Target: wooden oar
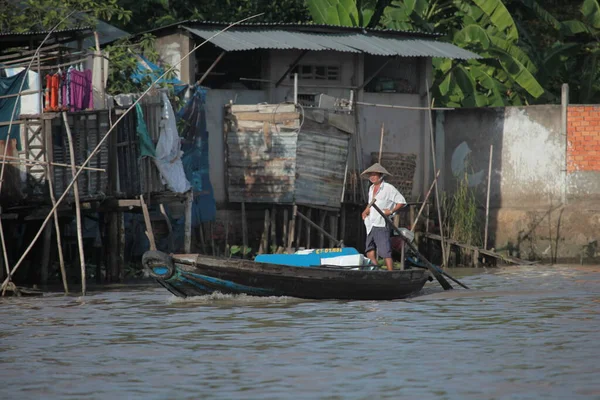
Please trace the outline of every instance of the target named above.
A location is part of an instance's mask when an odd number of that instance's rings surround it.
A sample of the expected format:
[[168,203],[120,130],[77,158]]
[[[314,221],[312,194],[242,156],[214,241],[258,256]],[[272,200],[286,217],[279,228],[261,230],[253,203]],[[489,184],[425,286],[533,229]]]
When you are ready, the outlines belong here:
[[427,267],[432,274],[438,281],[445,290],[449,290],[453,289],[452,285],[444,278],[440,270],[431,263],[418,251],[416,247],[405,238],[400,229],[395,226],[393,222],[375,203],[375,198],[368,206],[375,209],[386,221],[404,240],[405,244],[409,246],[409,247],[417,256]]
[[304,215],[299,211],[296,211],[296,214],[300,217],[310,225],[317,230],[333,241],[336,242],[338,247],[344,247],[343,241],[338,239],[334,237],[330,234],[324,229]]

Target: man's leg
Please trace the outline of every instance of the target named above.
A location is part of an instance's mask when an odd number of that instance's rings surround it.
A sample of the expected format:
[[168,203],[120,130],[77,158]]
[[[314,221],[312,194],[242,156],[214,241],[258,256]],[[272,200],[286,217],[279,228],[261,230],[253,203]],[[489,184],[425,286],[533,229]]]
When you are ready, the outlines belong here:
[[393,270],[393,259],[391,258],[386,258],[384,259],[388,270],[391,271]]
[[374,266],[377,266],[378,263],[375,254],[376,254],[375,250],[368,250],[366,254],[367,258],[369,258],[371,262]]

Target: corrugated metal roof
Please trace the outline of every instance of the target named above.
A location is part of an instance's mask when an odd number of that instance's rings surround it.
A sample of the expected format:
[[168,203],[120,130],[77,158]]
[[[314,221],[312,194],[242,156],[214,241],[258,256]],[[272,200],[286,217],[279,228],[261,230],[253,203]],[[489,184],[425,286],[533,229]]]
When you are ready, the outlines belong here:
[[214,37],[221,29],[210,27],[182,27],[203,40],[209,40],[216,46],[226,51],[241,51],[262,49],[323,51],[324,50],[367,54],[385,56],[424,57],[437,57],[457,59],[468,59],[481,58],[476,54],[448,43],[440,42],[426,38],[382,36],[373,34],[362,34],[354,32],[345,33],[341,32],[331,33],[299,32],[280,29],[232,28]]
[[[46,35],[52,31],[46,30],[42,30],[38,31],[30,31],[20,32],[8,31],[0,32],[0,36],[12,36],[16,37],[27,36]],[[69,33],[76,33],[88,30],[92,31],[92,28],[88,26],[84,27],[55,30],[51,32],[54,34]]]
[[[342,33],[346,32],[367,33],[377,33],[395,36],[426,37],[438,37],[442,34],[432,32],[401,30],[382,28],[373,28],[344,26],[324,24],[315,24],[310,22],[298,23],[274,22],[247,22],[234,25],[237,28],[247,27],[256,28],[264,28],[270,30],[277,28],[285,30],[297,32],[301,31],[306,32],[315,32]],[[232,22],[202,21],[200,20],[185,20],[168,24],[156,28],[135,34],[140,35],[147,33],[154,33],[175,28],[179,28],[186,25],[193,27],[219,27],[219,29],[232,25]]]

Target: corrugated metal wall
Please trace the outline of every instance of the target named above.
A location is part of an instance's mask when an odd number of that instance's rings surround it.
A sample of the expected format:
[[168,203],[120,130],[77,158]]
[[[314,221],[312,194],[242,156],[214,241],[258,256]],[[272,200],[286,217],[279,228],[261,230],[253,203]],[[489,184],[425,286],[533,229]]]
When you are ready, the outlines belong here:
[[[131,196],[136,196],[141,193],[155,193],[165,191],[165,187],[162,183],[159,172],[151,158],[147,157],[140,159],[139,141],[136,130],[137,115],[135,110],[126,115],[116,128],[117,139],[116,145],[119,183],[116,190],[120,195]],[[160,134],[160,126],[162,105],[159,95],[148,95],[140,102],[149,135],[155,145],[158,141]],[[120,109],[115,112],[118,119],[124,109]]]
[[296,203],[312,206],[324,206],[338,208],[340,204],[349,140],[349,135],[336,131],[320,132],[313,127],[309,130],[304,131],[300,129],[300,115],[296,113],[294,105],[283,105],[226,106],[227,184],[229,202],[269,203],[288,204]]
[[234,105],[225,110],[227,131],[226,145],[227,149],[227,164],[228,194],[230,202],[277,203],[293,203],[296,168],[295,162],[299,123],[299,117],[293,105],[253,106],[240,106]]
[[324,206],[337,208],[340,206],[350,135],[341,133],[334,134],[330,132],[326,133],[300,131],[298,139],[297,164],[297,174],[295,192],[295,199],[297,204]]
[[[76,165],[82,165],[109,129],[108,111],[103,110],[97,111],[84,111],[68,114],[68,119],[72,134]],[[81,199],[108,195],[108,171],[109,159],[108,142],[106,141],[89,163],[89,167],[105,169],[107,172],[85,170],[78,176],[79,192]],[[55,118],[47,122],[52,123],[53,143],[53,161],[58,163],[71,164],[68,143],[62,118]],[[60,197],[72,179],[71,168],[61,168],[55,167],[53,171],[56,197]],[[72,197],[72,190],[68,196]]]

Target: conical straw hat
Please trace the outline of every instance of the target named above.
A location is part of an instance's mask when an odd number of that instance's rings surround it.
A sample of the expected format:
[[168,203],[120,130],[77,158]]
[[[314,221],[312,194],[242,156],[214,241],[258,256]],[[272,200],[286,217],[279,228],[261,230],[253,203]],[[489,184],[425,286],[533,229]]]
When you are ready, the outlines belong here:
[[378,173],[390,176],[393,176],[379,163],[375,163],[361,173],[361,176],[364,176],[370,173]]

